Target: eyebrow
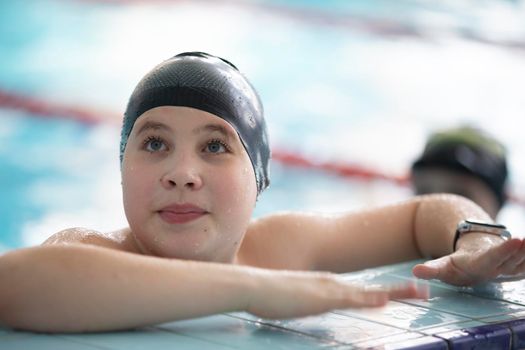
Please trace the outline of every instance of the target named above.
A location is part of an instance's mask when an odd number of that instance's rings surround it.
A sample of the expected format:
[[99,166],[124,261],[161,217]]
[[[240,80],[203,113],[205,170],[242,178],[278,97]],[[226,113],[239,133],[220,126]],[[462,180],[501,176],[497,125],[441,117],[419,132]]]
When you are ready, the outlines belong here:
[[224,137],[229,138],[234,138],[234,136],[231,131],[227,129],[221,125],[217,124],[208,124],[194,130],[194,133],[197,134],[205,132],[217,132],[221,133]]
[[140,128],[137,132],[137,136],[138,135],[148,130],[160,130],[173,131],[170,127],[165,124],[157,122],[150,121],[146,121]]
[[[235,138],[231,131],[221,125],[217,124],[207,124],[203,126],[198,128],[193,131],[194,134],[209,132],[218,132],[223,135],[223,137],[230,139],[231,138]],[[174,131],[167,125],[159,122],[151,121],[147,121],[137,130],[137,136],[146,131],[151,130],[163,130],[171,132]]]

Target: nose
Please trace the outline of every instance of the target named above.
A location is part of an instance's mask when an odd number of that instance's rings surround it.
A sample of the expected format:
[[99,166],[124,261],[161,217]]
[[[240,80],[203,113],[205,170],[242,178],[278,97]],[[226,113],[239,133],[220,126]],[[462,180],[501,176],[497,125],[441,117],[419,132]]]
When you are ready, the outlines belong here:
[[163,187],[168,190],[177,189],[197,190],[202,187],[203,183],[197,161],[191,155],[180,155],[182,156],[174,157],[173,162],[168,162],[168,168],[161,177],[160,181]]

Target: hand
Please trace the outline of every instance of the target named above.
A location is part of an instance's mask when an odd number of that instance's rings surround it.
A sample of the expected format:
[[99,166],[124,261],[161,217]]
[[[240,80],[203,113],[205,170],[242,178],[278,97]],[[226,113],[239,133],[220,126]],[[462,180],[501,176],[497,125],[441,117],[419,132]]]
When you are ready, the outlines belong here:
[[419,287],[414,283],[409,283],[387,287],[374,285],[361,285],[343,280],[335,274],[326,273],[279,271],[270,271],[266,279],[250,299],[246,311],[263,318],[282,319],[299,317],[323,313],[335,309],[340,309],[362,307],[377,307],[385,305],[390,299],[411,298],[428,298],[428,286]]
[[523,239],[514,238],[507,241],[494,243],[484,243],[478,239],[478,243],[471,246],[464,244],[459,245],[459,249],[455,252],[437,259],[428,261],[423,264],[418,264],[413,268],[413,272],[416,277],[424,279],[438,279],[449,284],[461,286],[470,286],[489,281],[502,276],[509,277],[524,277],[525,269],[525,243]]

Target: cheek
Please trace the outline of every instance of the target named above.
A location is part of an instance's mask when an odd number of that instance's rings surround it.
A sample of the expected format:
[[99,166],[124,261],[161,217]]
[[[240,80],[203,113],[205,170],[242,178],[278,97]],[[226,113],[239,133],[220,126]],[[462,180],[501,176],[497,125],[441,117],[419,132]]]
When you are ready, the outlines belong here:
[[214,177],[215,184],[214,188],[217,188],[217,196],[220,202],[218,203],[228,203],[224,209],[226,212],[232,216],[250,216],[255,204],[257,192],[255,177],[253,170],[251,167],[241,167],[242,170],[230,171],[219,176]]
[[145,208],[145,204],[152,195],[154,182],[150,177],[147,171],[137,171],[132,167],[128,167],[122,169],[122,185],[123,201],[127,216],[130,214],[136,215],[140,210]]

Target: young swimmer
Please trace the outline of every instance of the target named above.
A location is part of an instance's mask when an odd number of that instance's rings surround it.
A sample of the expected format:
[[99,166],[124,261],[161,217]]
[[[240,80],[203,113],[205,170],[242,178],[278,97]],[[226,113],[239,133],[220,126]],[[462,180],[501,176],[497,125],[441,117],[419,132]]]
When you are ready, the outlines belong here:
[[0,256],[0,323],[11,328],[50,332],[86,332],[118,330],[224,312],[245,311],[264,318],[293,318],[346,308],[380,306],[393,298],[426,298],[427,292],[410,284],[384,287],[350,284],[334,274],[424,257],[438,258],[416,266],[413,271],[416,277],[427,279],[435,278],[457,285],[471,285],[489,280],[501,274],[514,275],[524,272],[525,246],[522,240],[482,232],[487,226],[477,224],[456,237],[456,225],[466,219],[491,224],[491,218],[473,202],[455,195],[432,195],[417,197],[399,204],[364,211],[330,216],[299,213],[281,213],[250,221],[257,197],[269,185],[268,166],[270,155],[262,106],[254,89],[231,63],[208,54],[192,52],[178,55],[158,65],[143,78],[132,94],[125,114],[121,143],[121,161],[123,200],[129,227],[107,234],[80,228],[67,229],[52,236],[41,246],[15,250]]

